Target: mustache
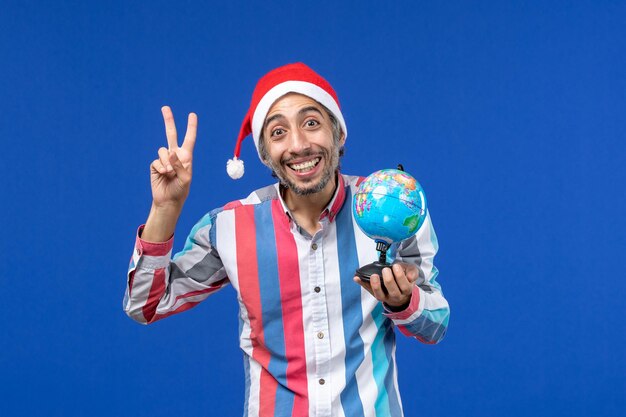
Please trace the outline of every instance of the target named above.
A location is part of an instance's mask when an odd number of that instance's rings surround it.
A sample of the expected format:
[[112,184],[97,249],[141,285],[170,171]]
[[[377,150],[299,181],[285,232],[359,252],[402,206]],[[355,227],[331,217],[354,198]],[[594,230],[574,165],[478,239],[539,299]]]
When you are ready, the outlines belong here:
[[290,156],[281,160],[281,163],[286,164],[290,163],[294,160],[301,158],[314,156],[325,157],[328,153],[324,151],[317,151],[308,150],[298,153],[291,153]]

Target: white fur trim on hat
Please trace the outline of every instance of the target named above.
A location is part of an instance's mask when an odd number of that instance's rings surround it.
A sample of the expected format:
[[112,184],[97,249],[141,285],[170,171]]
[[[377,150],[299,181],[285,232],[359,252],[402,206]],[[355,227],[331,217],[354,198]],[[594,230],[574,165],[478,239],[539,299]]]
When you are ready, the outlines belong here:
[[325,106],[337,119],[341,127],[344,134],[344,138],[347,138],[347,130],[343,116],[339,108],[337,103],[331,95],[319,86],[305,81],[287,81],[277,85],[268,91],[260,101],[255,110],[251,121],[252,133],[255,145],[258,152],[259,148],[258,143],[266,116],[274,102],[286,94],[292,92],[302,94],[315,100]]

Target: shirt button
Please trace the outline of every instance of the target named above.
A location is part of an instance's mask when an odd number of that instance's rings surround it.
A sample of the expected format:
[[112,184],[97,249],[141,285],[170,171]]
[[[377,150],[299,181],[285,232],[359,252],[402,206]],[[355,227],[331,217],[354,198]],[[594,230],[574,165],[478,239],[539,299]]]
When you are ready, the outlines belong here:
[[324,333],[320,331],[317,335],[318,339],[323,339],[324,337]]
[[319,379],[319,381],[318,381],[320,385],[324,385],[325,384],[325,380],[323,379]]
[[316,243],[313,243],[311,246],[312,249],[315,250],[319,247],[318,246]]
[[321,289],[319,286],[316,286],[314,289],[315,292],[318,293],[322,290]]

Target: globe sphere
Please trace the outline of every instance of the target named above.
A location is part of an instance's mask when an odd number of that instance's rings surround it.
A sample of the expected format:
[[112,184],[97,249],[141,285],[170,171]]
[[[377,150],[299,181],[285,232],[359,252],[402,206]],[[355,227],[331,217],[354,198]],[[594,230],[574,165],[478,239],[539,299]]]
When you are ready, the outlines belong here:
[[427,208],[425,194],[420,184],[410,175],[406,172],[394,169],[384,169],[371,174],[360,184],[353,198],[353,215],[359,228],[372,239],[390,244],[404,240],[415,234],[423,224],[426,218]]

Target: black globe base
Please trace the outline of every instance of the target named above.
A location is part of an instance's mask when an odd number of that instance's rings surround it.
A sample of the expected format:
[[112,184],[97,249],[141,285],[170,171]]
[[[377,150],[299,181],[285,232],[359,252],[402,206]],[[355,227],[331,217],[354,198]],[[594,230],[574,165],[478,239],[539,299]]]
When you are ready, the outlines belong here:
[[375,274],[379,275],[381,287],[384,293],[387,294],[386,288],[382,280],[382,272],[383,268],[387,267],[391,267],[391,265],[387,263],[382,263],[377,261],[363,266],[357,269],[355,273],[362,281],[369,283],[372,275]]
[[375,274],[379,275],[382,279],[382,272],[383,268],[387,267],[391,267],[391,265],[386,263],[382,263],[377,261],[363,266],[357,269],[356,274],[361,280],[365,282],[369,282],[372,275]]
[[381,279],[381,286],[384,292],[387,293],[387,291],[382,281],[382,272],[383,268],[392,266],[386,261],[386,252],[390,245],[390,244],[384,241],[380,240],[376,240],[376,248],[379,253],[379,260],[375,262],[365,265],[357,269],[355,273],[362,281],[370,283],[370,279],[373,274],[377,274]]

